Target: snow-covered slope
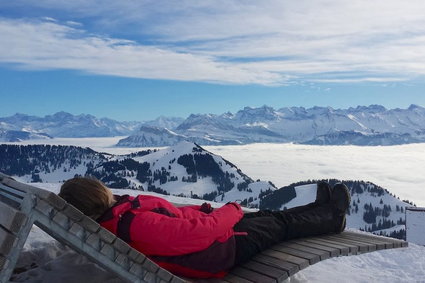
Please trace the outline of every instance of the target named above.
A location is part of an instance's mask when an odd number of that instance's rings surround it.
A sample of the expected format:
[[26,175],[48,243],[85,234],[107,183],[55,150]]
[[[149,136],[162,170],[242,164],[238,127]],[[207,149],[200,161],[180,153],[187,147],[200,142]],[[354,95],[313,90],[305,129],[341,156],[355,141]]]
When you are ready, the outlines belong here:
[[26,131],[6,130],[4,130],[0,129],[0,142],[19,142],[24,140],[41,139],[51,139],[52,137],[46,134],[40,133],[33,133]]
[[181,142],[175,146],[159,150],[147,150],[125,155],[113,155],[96,152],[90,149],[71,146],[30,145],[26,146],[12,145],[0,145],[0,171],[17,177],[26,182],[61,182],[77,175],[91,175],[96,177],[112,188],[130,188],[139,190],[152,191],[167,194],[225,202],[232,200],[238,200],[246,206],[259,206],[259,196],[273,191],[277,189],[273,184],[259,180],[255,181],[244,174],[233,164],[219,156],[205,150],[196,144],[188,142]]
[[131,147],[136,144],[138,145],[142,145],[145,147],[152,147],[167,146],[176,144],[182,141],[188,140],[188,137],[178,134],[166,128],[162,128],[150,126],[141,126],[138,132],[126,138],[122,139],[118,142],[117,146],[126,147]]
[[99,119],[91,115],[75,115],[65,112],[59,112],[52,115],[47,115],[44,117],[31,116],[23,114],[18,114],[8,117],[0,118],[0,129],[31,132],[32,133],[46,134],[53,137],[98,137],[119,136],[128,135],[132,133],[140,126],[141,122],[120,122],[106,118]]
[[9,117],[0,118],[0,130],[7,131],[22,131],[34,134],[46,134],[53,137],[102,137],[131,135],[124,140],[120,141],[119,145],[130,147],[165,146],[173,145],[183,140],[194,142],[203,145],[233,145],[264,142],[283,143],[287,142],[313,144],[321,144],[390,145],[421,142],[425,142],[425,108],[413,104],[408,109],[387,109],[379,105],[372,105],[346,109],[334,109],[330,107],[313,107],[308,109],[301,107],[289,107],[278,109],[266,106],[255,108],[247,107],[233,114],[228,112],[221,115],[209,114],[191,114],[186,119],[162,116],[152,121],[138,122],[120,122],[105,118],[100,119],[90,115],[73,115],[65,112],[61,112],[43,117],[30,116],[19,113]]
[[88,148],[84,148],[73,146],[41,145],[29,145],[25,146],[0,144],[0,171],[6,174],[18,177],[25,182],[61,182],[77,175],[84,175],[87,170],[107,161],[111,155],[96,152]]
[[160,116],[154,120],[142,122],[143,125],[146,126],[164,128],[172,130],[173,129],[180,125],[184,120],[183,118],[177,117],[170,117]]
[[244,174],[233,164],[219,156],[205,150],[196,144],[188,142],[181,142],[175,146],[151,152],[147,154],[117,156],[114,160],[88,171],[88,174],[96,176],[110,186],[118,188],[117,184],[126,183],[128,187],[136,188],[168,194],[225,202],[238,199],[246,205],[259,206],[259,195],[266,192],[270,192],[277,189],[272,183],[261,181],[255,181]]

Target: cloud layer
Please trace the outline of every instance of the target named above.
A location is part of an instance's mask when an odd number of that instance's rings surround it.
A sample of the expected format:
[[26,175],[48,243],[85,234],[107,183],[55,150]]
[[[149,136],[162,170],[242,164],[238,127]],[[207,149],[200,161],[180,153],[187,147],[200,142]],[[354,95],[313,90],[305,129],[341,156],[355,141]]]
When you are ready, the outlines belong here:
[[[44,16],[44,20],[37,19],[4,17],[0,19],[0,62],[17,64],[21,67],[37,69],[72,69],[98,74],[141,78],[245,84],[279,85],[303,81],[332,83],[375,82],[390,82],[422,78],[425,72],[425,2],[417,0],[403,1],[398,0],[376,1],[355,0],[275,1],[144,1],[62,1],[41,0],[24,2]],[[22,1],[0,5],[1,9],[20,9]],[[66,19],[58,19],[64,14],[68,15]]]

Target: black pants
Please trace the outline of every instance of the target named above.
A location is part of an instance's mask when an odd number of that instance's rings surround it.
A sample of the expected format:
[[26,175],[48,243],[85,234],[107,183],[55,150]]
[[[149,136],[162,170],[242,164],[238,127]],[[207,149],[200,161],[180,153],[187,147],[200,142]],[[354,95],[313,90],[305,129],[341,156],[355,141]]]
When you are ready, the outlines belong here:
[[303,237],[339,232],[343,221],[344,216],[331,204],[319,205],[312,203],[307,205],[297,207],[283,211],[270,211],[266,210],[245,214],[243,218],[233,227],[236,232],[247,232],[247,235],[236,235],[236,254],[235,265],[249,261],[254,256],[264,250],[280,242],[287,240]]

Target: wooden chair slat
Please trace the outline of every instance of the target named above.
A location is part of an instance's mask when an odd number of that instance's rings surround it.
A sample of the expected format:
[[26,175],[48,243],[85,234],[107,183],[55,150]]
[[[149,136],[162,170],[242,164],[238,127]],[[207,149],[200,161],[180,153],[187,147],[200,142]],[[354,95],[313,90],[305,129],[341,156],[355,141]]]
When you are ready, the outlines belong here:
[[[350,248],[353,246],[343,245],[343,244],[325,240],[326,239],[318,238],[309,238],[304,240],[306,241],[304,242],[314,243],[319,245],[323,247],[323,248],[326,247],[337,249],[339,250],[340,255],[347,255],[351,252]],[[355,247],[356,249],[356,254],[357,252],[357,247]]]
[[309,262],[306,260],[302,258],[295,256],[282,252],[270,249],[263,252],[262,253],[262,254],[277,258],[281,260],[285,261],[298,265],[299,268],[302,269],[307,268],[305,267],[309,266]]
[[13,233],[17,233],[22,225],[24,224],[27,219],[27,216],[23,213],[17,210],[2,202],[0,202],[0,225],[4,228],[8,230]]
[[256,272],[239,266],[239,267],[234,268],[230,273],[242,278],[243,278],[252,282],[265,283],[276,283],[277,281],[273,278]]
[[253,261],[249,261],[248,263],[242,265],[242,267],[273,278],[278,282],[282,282],[284,280],[288,278],[288,276],[287,272],[269,265],[262,263]]
[[0,254],[3,255],[8,255],[11,250],[13,249],[16,242],[17,238],[15,235],[10,232],[6,230],[0,226]]
[[279,269],[284,270],[288,275],[288,277],[291,276],[300,270],[299,266],[295,264],[284,261],[281,260],[276,258],[261,254],[256,256],[251,260],[255,261],[268,265],[272,266]]
[[306,246],[301,245],[296,243],[290,242],[288,243],[284,243],[280,244],[281,246],[286,247],[292,248],[297,250],[314,254],[319,256],[320,258],[320,260],[325,260],[331,257],[331,253],[328,251],[318,249]]
[[302,251],[288,247],[278,245],[274,247],[271,248],[294,256],[296,256],[308,260],[310,265],[314,264],[320,261],[320,256],[317,255],[309,252]]

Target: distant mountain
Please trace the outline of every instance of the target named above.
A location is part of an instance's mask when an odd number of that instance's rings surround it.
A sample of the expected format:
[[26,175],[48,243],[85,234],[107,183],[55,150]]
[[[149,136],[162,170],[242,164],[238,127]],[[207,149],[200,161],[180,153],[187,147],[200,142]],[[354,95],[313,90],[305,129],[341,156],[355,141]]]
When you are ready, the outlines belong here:
[[150,126],[141,126],[138,133],[130,136],[126,138],[122,139],[118,142],[117,146],[129,147],[140,144],[146,147],[150,147],[167,146],[172,144],[176,144],[180,142],[188,139],[188,137],[178,134],[166,128],[162,128]]
[[[222,115],[204,114],[192,114],[173,130],[173,134],[178,135],[185,140],[197,142],[202,145],[217,145],[242,144],[264,142],[282,143],[287,142],[322,145],[342,145],[346,144],[365,145],[390,145],[410,143],[425,142],[425,108],[413,104],[407,109],[394,109],[388,110],[384,107],[379,105],[372,105],[346,109],[334,109],[330,107],[315,107],[307,109],[302,107],[283,108],[276,110],[267,106],[256,108],[246,107],[235,114],[228,112]],[[125,146],[152,146],[152,144],[139,137],[145,135],[146,128],[143,128],[138,132],[126,139]],[[176,140],[157,137],[162,145],[173,145]],[[157,140],[151,134],[149,137],[151,141]]]
[[[181,142],[175,146],[158,150],[147,150],[125,155],[111,155],[94,151],[90,149],[72,146],[30,145],[0,145],[0,172],[17,177],[24,182],[62,182],[77,175],[89,175],[97,177],[110,187],[151,191],[163,194],[204,199],[219,202],[238,201],[244,206],[275,210],[287,208],[314,201],[317,181],[308,181],[292,184],[278,189],[270,182],[251,179],[230,162],[212,153],[193,143]],[[355,228],[400,238],[404,237],[405,207],[411,205],[399,199],[384,189],[372,183],[363,181],[342,181],[349,187],[352,200],[349,208],[348,227]],[[327,180],[333,185],[340,180]]]
[[46,134],[42,133],[33,133],[25,131],[5,130],[0,129],[0,142],[18,142],[26,140],[35,139],[51,139],[52,137]]
[[170,129],[171,130],[175,128],[181,124],[184,120],[183,118],[175,117],[170,117],[160,116],[154,120],[142,122],[143,125],[149,127],[154,127]]
[[81,137],[96,137],[119,136],[128,135],[135,131],[140,126],[141,122],[120,122],[106,118],[99,119],[91,115],[74,115],[64,112],[59,112],[52,115],[48,115],[44,117],[39,117],[20,114],[16,114],[10,117],[0,118],[0,129],[6,130],[23,131],[34,133],[42,133],[54,137],[72,137],[76,138]]
[[125,136],[150,127],[173,129],[183,122],[183,118],[161,116],[154,120],[141,122],[121,122],[106,118],[96,118],[95,116],[82,114],[80,115],[73,115],[64,111],[42,117],[19,114],[19,113],[9,117],[0,118],[0,141],[18,141],[26,139],[36,139],[54,137],[70,137],[74,138],[85,137],[98,137]]
[[315,137],[314,139],[305,142],[301,142],[302,144],[319,145],[343,145],[341,144],[352,145],[366,146],[389,145],[416,143],[423,142],[422,139],[413,137],[407,133],[402,134],[390,133],[365,133],[354,131],[336,131],[331,133]]
[[[162,116],[152,121],[138,122],[120,122],[105,118],[99,119],[90,115],[74,115],[64,112],[60,112],[42,118],[20,114],[0,119],[0,129],[3,133],[2,141],[7,141],[37,138],[41,135],[55,137],[90,137],[129,136],[119,142],[118,146],[135,147],[145,147],[170,146],[184,140],[202,145],[235,145],[253,143],[294,143],[324,145],[343,145],[347,144],[362,145],[390,145],[425,142],[425,108],[417,105],[412,105],[406,109],[387,109],[379,104],[346,109],[334,109],[330,107],[313,107],[308,109],[301,107],[289,107],[276,110],[271,107],[265,106],[257,108],[246,107],[234,114],[228,112],[221,115],[207,114],[192,114],[186,119]],[[4,131],[15,131],[20,132],[21,138],[15,138],[19,133],[8,133]]]

